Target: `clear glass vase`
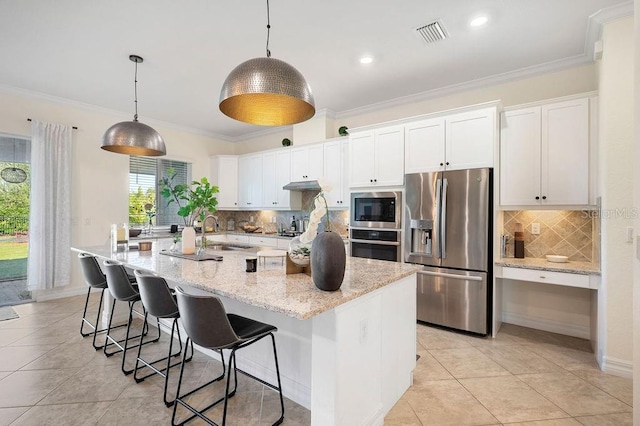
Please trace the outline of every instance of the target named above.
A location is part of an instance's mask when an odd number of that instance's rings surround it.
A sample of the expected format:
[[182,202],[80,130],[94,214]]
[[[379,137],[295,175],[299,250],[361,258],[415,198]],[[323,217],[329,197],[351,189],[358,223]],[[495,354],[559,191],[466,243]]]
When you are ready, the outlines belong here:
[[299,236],[292,239],[289,245],[288,253],[290,258],[296,265],[305,267],[310,264],[311,242],[307,243],[301,242]]

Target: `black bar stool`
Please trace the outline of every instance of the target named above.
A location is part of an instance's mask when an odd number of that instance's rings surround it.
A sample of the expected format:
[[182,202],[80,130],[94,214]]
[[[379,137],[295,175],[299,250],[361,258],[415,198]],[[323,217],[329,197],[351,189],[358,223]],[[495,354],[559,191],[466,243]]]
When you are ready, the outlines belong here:
[[[173,405],[174,400],[168,401],[167,396],[168,381],[170,368],[181,364],[179,361],[171,365],[171,358],[178,356],[182,353],[183,348],[179,329],[177,321],[180,316],[176,302],[175,297],[169,288],[165,279],[150,273],[136,270],[134,274],[137,281],[140,295],[145,311],[145,322],[149,314],[158,318],[173,319],[172,323],[168,355],[165,357],[149,362],[141,358],[142,345],[138,345],[138,351],[134,373],[134,379],[138,383],[151,376],[157,374],[164,377],[164,402],[167,407]],[[172,353],[174,338],[174,333],[176,333],[180,347],[176,353]],[[144,376],[138,377],[139,369],[146,367],[154,371]],[[160,370],[154,365],[163,361],[166,361],[166,366]],[[191,354],[186,360],[187,362],[191,360],[193,356],[193,343],[191,343]],[[185,346],[185,353],[188,347],[188,346]]]
[[[120,352],[123,353],[121,370],[126,375],[131,374],[135,369],[125,369],[127,350],[132,349],[141,345],[157,342],[160,337],[160,329],[158,320],[158,336],[155,338],[146,342],[142,342],[142,337],[148,333],[148,323],[145,316],[140,335],[130,336],[130,332],[135,303],[141,301],[140,295],[136,288],[130,283],[127,273],[124,267],[120,262],[109,260],[105,260],[104,265],[108,288],[110,293],[115,300],[112,306],[106,337],[106,343],[103,348],[104,354],[108,357]],[[126,325],[126,335],[124,339],[118,340],[111,335],[113,317],[116,301],[128,302],[129,308],[129,313]],[[137,338],[141,339],[139,343],[135,345],[129,346],[129,341]],[[117,346],[117,350],[108,353],[107,349],[112,346]]]
[[[85,282],[89,286],[86,298],[83,314],[81,321],[80,333],[84,338],[93,334],[93,347],[97,350],[102,349],[104,345],[96,345],[96,334],[106,332],[107,328],[101,329],[97,329],[100,319],[103,304],[104,292],[107,288],[107,284],[106,277],[102,271],[95,256],[87,253],[79,253],[78,255]],[[89,301],[92,289],[100,290],[100,297],[96,320],[93,324],[86,318]],[[84,332],[85,325],[92,329],[92,332]],[[135,277],[129,276],[130,282],[135,282]],[[116,327],[122,327],[126,324],[124,324]]]
[[[185,293],[180,287],[175,287],[179,310],[183,324],[188,336],[187,340],[203,347],[216,350],[221,353],[223,368],[222,374],[211,381],[191,391],[181,395],[180,390],[182,383],[186,353],[184,352],[177,392],[172,419],[172,426],[181,425],[197,417],[212,425],[218,425],[202,414],[224,401],[222,424],[224,426],[226,422],[228,399],[235,395],[237,387],[237,371],[279,392],[281,409],[281,415],[273,425],[280,425],[284,418],[284,406],[275,340],[273,333],[277,331],[276,327],[240,316],[232,314],[227,314],[221,300],[214,296],[196,296]],[[278,386],[273,385],[237,368],[235,355],[236,351],[257,342],[267,336],[271,337],[274,355]],[[207,386],[222,379],[225,374],[225,367],[223,349],[231,350],[227,373],[225,395],[200,411],[188,404],[186,398]],[[181,405],[194,414],[177,425],[176,418],[177,405]],[[234,373],[234,391],[229,392],[232,369]]]

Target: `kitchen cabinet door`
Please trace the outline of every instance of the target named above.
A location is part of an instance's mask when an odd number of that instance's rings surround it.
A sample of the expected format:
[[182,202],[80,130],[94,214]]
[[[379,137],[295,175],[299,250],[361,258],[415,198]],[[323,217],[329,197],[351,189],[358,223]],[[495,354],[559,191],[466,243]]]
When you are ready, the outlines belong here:
[[374,131],[367,131],[351,134],[349,141],[349,187],[365,187],[372,186],[375,163],[374,146]]
[[447,170],[459,170],[477,168],[493,167],[494,163],[496,128],[496,108],[486,108],[453,115],[446,117],[446,140],[445,165]]
[[263,189],[262,194],[262,201],[261,206],[265,208],[275,208],[277,198],[276,189],[276,176],[277,172],[276,161],[276,153],[274,152],[263,153],[262,160],[262,185]]
[[395,186],[404,184],[404,126],[394,126],[368,131],[359,132],[350,136],[349,143],[349,187],[357,187]]
[[345,166],[346,161],[345,157],[347,154],[345,150],[347,146],[345,141],[337,141],[324,143],[324,178],[331,186],[331,191],[325,192],[325,197],[330,208],[337,208],[348,207],[348,190],[345,192],[346,171]]
[[375,163],[374,184],[377,186],[391,186],[404,184],[404,126],[397,126],[376,131],[375,144]]
[[551,104],[542,107],[542,159],[541,184],[542,204],[557,205],[585,205],[589,203],[589,110],[588,99],[583,98],[570,101]]
[[323,144],[318,144],[316,145],[310,145],[291,149],[291,163],[290,167],[291,177],[291,182],[316,180],[323,174]]
[[589,98],[578,98],[524,109],[507,111],[503,115],[500,150],[500,203],[502,207],[523,206],[584,206],[590,204],[590,166],[591,158],[590,135]]
[[540,198],[541,166],[541,146],[540,142],[541,134],[541,113],[539,107],[503,112],[501,123],[500,160],[500,204],[504,206],[512,206],[533,205],[538,203],[536,197]]
[[444,169],[445,147],[445,121],[443,117],[425,120],[410,124],[405,126],[405,173],[418,173],[425,172],[440,171]]
[[292,191],[281,189],[286,185],[291,182],[290,175],[291,154],[289,149],[262,153],[262,160],[262,185],[263,189],[262,198],[262,207],[268,209],[291,209],[296,210],[301,208],[301,193],[298,191]]
[[211,157],[211,170],[210,177],[212,185],[217,185],[219,188],[219,192],[216,196],[218,203],[218,210],[227,209],[238,209],[238,156],[234,156],[220,155]]
[[240,156],[238,165],[239,173],[239,206],[245,208],[259,208],[262,203],[262,154],[253,154],[255,155]]

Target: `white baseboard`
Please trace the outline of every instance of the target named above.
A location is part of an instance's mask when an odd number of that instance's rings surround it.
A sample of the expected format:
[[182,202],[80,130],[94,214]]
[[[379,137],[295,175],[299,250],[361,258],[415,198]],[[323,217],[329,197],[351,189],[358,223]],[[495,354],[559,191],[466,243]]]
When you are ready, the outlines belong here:
[[542,318],[528,316],[506,312],[502,312],[502,321],[506,323],[561,334],[586,339],[590,339],[590,327],[573,324]]
[[624,360],[611,357],[604,356],[602,361],[600,365],[601,370],[606,373],[626,378],[633,378],[633,365],[632,361]]
[[87,291],[86,285],[81,287],[75,287],[63,290],[59,289],[43,290],[37,290],[32,292],[33,299],[37,302],[40,302],[53,300],[75,296],[82,295],[86,295]]

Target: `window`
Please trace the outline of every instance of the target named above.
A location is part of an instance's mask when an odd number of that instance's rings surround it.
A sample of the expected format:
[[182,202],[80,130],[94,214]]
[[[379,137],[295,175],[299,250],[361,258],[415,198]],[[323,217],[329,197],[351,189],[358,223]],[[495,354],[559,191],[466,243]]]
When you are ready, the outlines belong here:
[[150,224],[164,226],[183,223],[183,218],[177,215],[178,206],[174,203],[167,207],[167,200],[160,195],[160,188],[158,183],[161,178],[168,175],[167,169],[172,168],[176,173],[176,183],[191,183],[191,164],[178,161],[145,157],[138,157],[130,156],[129,186],[129,222],[131,226],[141,226]]

